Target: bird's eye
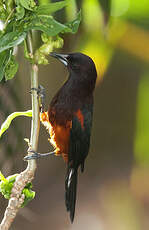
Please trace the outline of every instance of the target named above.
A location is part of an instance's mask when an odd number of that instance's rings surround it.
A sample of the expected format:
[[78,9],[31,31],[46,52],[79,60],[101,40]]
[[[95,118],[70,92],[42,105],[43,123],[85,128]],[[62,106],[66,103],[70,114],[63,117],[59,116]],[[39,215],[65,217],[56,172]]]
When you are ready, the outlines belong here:
[[72,68],[78,68],[80,66],[76,63],[71,63]]
[[70,60],[69,61],[70,65],[72,69],[78,69],[79,65],[79,63],[75,62],[77,61],[72,59]]
[[79,70],[80,63],[79,62],[75,57],[71,56],[69,56],[68,61],[69,65],[71,68],[71,69],[76,71]]

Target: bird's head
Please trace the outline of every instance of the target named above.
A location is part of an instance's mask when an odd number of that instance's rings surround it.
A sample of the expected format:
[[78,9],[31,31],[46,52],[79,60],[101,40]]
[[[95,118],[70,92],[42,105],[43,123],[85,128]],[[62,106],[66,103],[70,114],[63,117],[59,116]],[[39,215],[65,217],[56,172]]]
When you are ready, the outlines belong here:
[[86,76],[89,75],[93,75],[90,77],[95,77],[96,79],[97,74],[95,65],[92,59],[88,56],[84,54],[80,53],[61,54],[60,54],[53,52],[49,54],[51,55],[51,56],[56,58],[60,61],[67,67],[69,72],[72,73],[76,73],[77,76],[81,76],[82,75]]

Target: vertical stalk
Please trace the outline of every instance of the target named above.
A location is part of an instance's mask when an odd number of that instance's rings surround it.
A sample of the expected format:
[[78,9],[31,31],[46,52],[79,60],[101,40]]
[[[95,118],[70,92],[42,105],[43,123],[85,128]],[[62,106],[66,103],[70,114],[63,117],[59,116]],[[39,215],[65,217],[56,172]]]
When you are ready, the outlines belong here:
[[[31,150],[36,151],[37,151],[38,143],[39,131],[40,127],[39,112],[39,107],[37,91],[33,90],[32,91],[31,97],[32,99],[32,116],[31,129],[30,146]],[[31,88],[38,88],[38,66],[35,64],[34,63],[31,67]],[[28,160],[28,165],[27,169],[31,169],[32,170],[36,168],[36,160],[30,160],[29,162]]]
[[[40,126],[39,111],[39,107],[37,91],[36,90],[32,90],[31,99],[32,97],[32,116],[31,129],[30,146],[31,150],[36,151],[37,151],[38,143],[39,132]],[[31,88],[37,89],[38,87],[38,67],[36,64],[32,64],[31,67]],[[28,47],[30,55],[33,56],[33,43],[32,39],[31,32],[28,34],[27,41]],[[35,160],[32,160],[28,161],[28,165],[27,169],[29,170],[30,168],[31,170],[36,169],[36,162]]]

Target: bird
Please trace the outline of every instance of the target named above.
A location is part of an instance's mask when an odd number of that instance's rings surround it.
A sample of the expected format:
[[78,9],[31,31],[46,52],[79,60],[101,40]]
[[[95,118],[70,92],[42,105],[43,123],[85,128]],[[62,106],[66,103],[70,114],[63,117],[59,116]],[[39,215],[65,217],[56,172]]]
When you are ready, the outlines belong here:
[[67,211],[70,213],[70,219],[73,224],[75,214],[76,198],[77,192],[78,170],[80,166],[81,172],[85,171],[84,170],[85,160],[89,152],[91,132],[93,115],[93,95],[95,87],[97,75],[95,64],[92,59],[88,56],[82,53],[78,53],[60,54],[53,52],[49,55],[57,59],[64,64],[67,68],[69,74],[67,79],[60,89],[58,91],[51,101],[47,112],[41,111],[40,119],[43,124],[47,129],[50,135],[50,142],[54,148],[53,152],[43,154],[37,153],[25,158],[28,160],[38,158],[54,153],[55,155],[62,156],[67,166],[65,181],[65,203]]

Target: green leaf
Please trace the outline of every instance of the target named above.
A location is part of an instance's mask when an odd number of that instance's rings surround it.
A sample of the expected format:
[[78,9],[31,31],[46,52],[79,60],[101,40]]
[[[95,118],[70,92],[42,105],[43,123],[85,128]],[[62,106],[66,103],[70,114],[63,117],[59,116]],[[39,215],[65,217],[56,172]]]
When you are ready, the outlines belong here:
[[8,61],[10,58],[11,54],[10,50],[7,50],[0,53],[0,82],[2,80],[5,74],[5,69],[7,65]]
[[26,9],[32,11],[36,4],[35,4],[34,0],[19,0],[20,4]]
[[76,33],[78,29],[81,19],[81,12],[79,12],[76,18],[71,22],[64,24],[62,24],[54,19],[52,16],[40,15],[33,15],[32,18],[28,19],[28,23],[27,21],[24,26],[24,30],[27,31],[32,29],[37,30],[39,30],[45,33],[50,36],[56,36],[57,34],[67,32],[72,33]]
[[65,0],[67,1],[54,2],[56,3],[50,3],[45,5],[41,5],[37,7],[35,12],[36,12],[37,15],[49,15],[63,8],[68,5],[69,1],[70,0]]
[[12,79],[15,75],[18,69],[18,63],[16,61],[14,56],[12,55],[6,66],[5,71],[5,79],[8,80]]
[[6,182],[7,181],[5,177],[4,176],[0,170],[0,180],[4,182]]
[[15,174],[10,176],[6,178],[5,178],[1,172],[0,171],[1,176],[0,191],[2,194],[6,199],[10,199],[11,191],[17,175],[19,174]]
[[17,20],[19,20],[23,18],[25,14],[25,10],[24,7],[23,7],[20,5],[19,4],[16,8],[16,15],[15,13]]
[[3,51],[15,46],[19,45],[26,37],[26,33],[24,32],[20,32],[16,31],[14,32],[10,32],[1,37],[0,42],[0,54]]
[[32,29],[37,30],[39,30],[45,33],[50,36],[54,36],[61,32],[62,31],[66,29],[66,26],[58,22],[51,16],[39,15],[40,16],[35,16],[31,19],[32,20],[24,25],[24,29],[27,31]]
[[0,131],[0,138],[4,132],[8,129],[13,119],[19,116],[23,116],[32,117],[32,110],[27,110],[29,111],[21,112],[15,112],[8,116],[4,123],[2,125]]
[[65,32],[76,33],[78,29],[81,19],[81,11],[79,11],[77,15],[76,19],[75,19],[71,22],[69,22],[65,24],[67,27],[63,32]]
[[21,206],[22,208],[27,205],[27,203],[33,199],[34,199],[35,195],[35,192],[31,190],[28,186],[28,183],[23,190],[22,192],[25,196],[23,204]]

